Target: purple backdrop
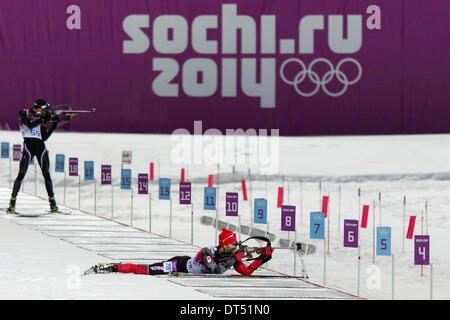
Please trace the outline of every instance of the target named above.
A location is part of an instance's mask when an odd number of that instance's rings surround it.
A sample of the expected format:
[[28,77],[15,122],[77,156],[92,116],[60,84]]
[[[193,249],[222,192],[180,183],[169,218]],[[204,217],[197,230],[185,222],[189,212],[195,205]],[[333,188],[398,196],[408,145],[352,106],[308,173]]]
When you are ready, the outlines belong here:
[[[131,1],[93,0],[16,0],[0,2],[0,56],[1,128],[7,123],[13,129],[18,129],[17,112],[38,98],[45,98],[53,105],[66,103],[76,108],[96,107],[98,114],[77,116],[65,129],[80,131],[169,133],[178,128],[185,128],[193,132],[193,120],[203,120],[203,129],[279,128],[281,135],[430,133],[450,132],[450,42],[449,1],[397,0],[382,1],[364,0],[285,0],[281,1],[261,0],[222,1],[200,0],[137,0]],[[80,8],[80,29],[69,29],[66,22],[76,24],[76,17],[67,8],[74,4]],[[366,9],[376,3],[381,10],[381,20],[370,20],[374,13]],[[338,41],[335,46],[329,44],[342,29],[345,37],[356,41]],[[140,15],[140,25],[150,24],[140,29],[133,28],[130,15]],[[309,70],[302,73],[298,60],[281,67],[289,59],[300,59]],[[263,88],[250,84],[253,77],[264,82]],[[369,25],[381,21],[381,29],[368,29]],[[233,27],[245,24],[246,28],[233,34]],[[339,19],[336,15],[343,15],[343,25],[334,25]],[[126,50],[142,50],[142,53],[125,53]],[[308,98],[298,92],[313,92]],[[132,49],[124,49],[133,38]],[[159,62],[161,58],[170,59],[166,64]],[[361,73],[358,80],[358,67],[354,60],[360,65]],[[253,74],[252,63],[256,63],[257,71]],[[338,67],[340,61],[348,58],[347,62]],[[312,34],[307,32],[312,26],[316,29]],[[281,71],[285,71],[286,81],[282,79]],[[362,33],[358,48],[358,31]],[[234,44],[238,53],[230,52]],[[253,22],[256,27],[254,35],[251,28]],[[343,95],[331,96],[342,90]],[[175,15],[165,20],[163,15]],[[150,43],[145,51],[147,36]],[[187,45],[182,41],[187,34]],[[194,19],[206,15],[211,17]]]

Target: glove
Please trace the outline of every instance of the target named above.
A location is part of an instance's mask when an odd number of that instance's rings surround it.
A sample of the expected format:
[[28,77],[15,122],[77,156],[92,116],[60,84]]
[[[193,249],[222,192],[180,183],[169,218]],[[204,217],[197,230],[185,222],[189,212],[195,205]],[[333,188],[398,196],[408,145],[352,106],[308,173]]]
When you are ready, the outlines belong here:
[[268,246],[266,247],[261,248],[262,250],[262,252],[258,258],[262,260],[262,263],[265,263],[272,259],[272,254],[274,250],[272,247]]
[[260,248],[263,250],[261,254],[261,256],[265,256],[264,257],[272,255],[272,254],[274,250],[272,247],[268,246],[266,247]]
[[51,120],[52,116],[50,112],[46,112],[44,116],[44,120],[45,122],[49,122]]
[[237,261],[240,262],[245,254],[245,252],[244,251],[240,251],[236,253],[234,254],[236,255],[234,255]]

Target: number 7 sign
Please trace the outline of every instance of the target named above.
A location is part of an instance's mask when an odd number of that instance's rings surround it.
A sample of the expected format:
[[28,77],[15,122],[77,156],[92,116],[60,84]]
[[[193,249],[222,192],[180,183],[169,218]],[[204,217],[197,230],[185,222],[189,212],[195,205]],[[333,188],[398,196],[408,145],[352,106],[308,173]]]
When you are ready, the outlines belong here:
[[310,215],[310,238],[313,239],[324,239],[324,235],[325,225],[324,227],[325,221],[325,217],[324,213],[320,212],[311,212]]

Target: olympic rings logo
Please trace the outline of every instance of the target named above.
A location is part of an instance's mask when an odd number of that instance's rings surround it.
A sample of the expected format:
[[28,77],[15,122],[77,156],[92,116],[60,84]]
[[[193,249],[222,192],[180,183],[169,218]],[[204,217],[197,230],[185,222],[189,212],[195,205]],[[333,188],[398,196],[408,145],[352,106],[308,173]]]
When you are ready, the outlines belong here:
[[[300,95],[306,97],[310,97],[316,94],[321,87],[328,96],[337,97],[343,95],[347,90],[348,86],[352,85],[359,81],[362,75],[362,67],[358,61],[352,58],[345,58],[340,61],[335,68],[331,62],[324,58],[317,58],[312,61],[308,67],[306,67],[305,63],[299,59],[295,58],[291,58],[284,61],[280,69],[280,75],[283,81],[288,84],[294,86],[296,92]],[[357,75],[353,80],[349,80],[346,74],[341,69],[345,63],[352,63],[357,66],[358,71]],[[285,68],[289,63],[294,63],[299,65],[301,69],[292,80],[286,78],[285,73]],[[343,84],[343,88],[337,92],[332,92],[326,87],[333,79],[335,75],[338,81]],[[320,79],[319,75],[312,68],[318,63],[324,63],[331,69],[325,73]],[[307,76],[310,81],[315,84],[315,88],[309,92],[305,92],[300,89],[300,84],[305,80]]]

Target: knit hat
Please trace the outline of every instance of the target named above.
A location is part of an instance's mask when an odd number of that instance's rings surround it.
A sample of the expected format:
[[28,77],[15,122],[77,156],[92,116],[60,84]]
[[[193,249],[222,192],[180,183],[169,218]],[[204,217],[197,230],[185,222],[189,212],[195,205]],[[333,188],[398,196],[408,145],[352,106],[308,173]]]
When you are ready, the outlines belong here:
[[231,231],[226,229],[227,228],[223,228],[222,231],[219,236],[219,245],[225,246],[226,245],[236,243],[237,241],[235,234]]

